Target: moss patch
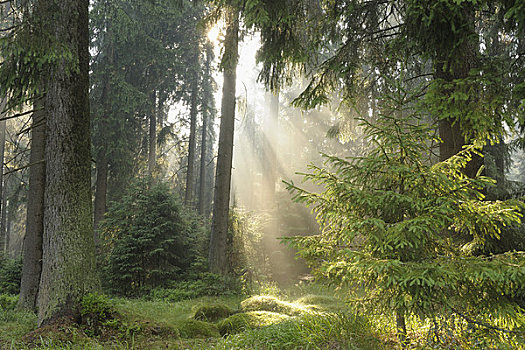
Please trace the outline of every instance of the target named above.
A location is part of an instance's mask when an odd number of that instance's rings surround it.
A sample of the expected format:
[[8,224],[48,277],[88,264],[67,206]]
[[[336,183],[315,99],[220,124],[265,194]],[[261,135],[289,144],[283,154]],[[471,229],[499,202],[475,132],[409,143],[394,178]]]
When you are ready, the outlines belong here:
[[296,300],[295,303],[299,304],[304,305],[311,310],[324,311],[335,311],[340,310],[345,308],[344,303],[339,300],[335,298],[330,296],[309,294]]
[[309,310],[302,305],[295,304],[279,300],[275,297],[271,296],[253,296],[241,302],[241,307],[243,311],[267,311],[294,316],[302,314],[309,311]]
[[222,304],[210,304],[206,305],[202,305],[197,308],[194,314],[193,318],[197,320],[205,321],[210,322],[215,322],[228,317],[233,313],[231,309],[227,306]]
[[206,322],[198,320],[191,319],[184,322],[179,325],[179,329],[181,337],[186,338],[203,338],[218,337],[220,336],[217,327],[213,324]]
[[231,316],[226,319],[219,322],[218,324],[218,328],[221,335],[234,334],[250,329],[258,328],[282,322],[290,318],[290,316],[268,311],[249,311],[251,312],[239,313]]

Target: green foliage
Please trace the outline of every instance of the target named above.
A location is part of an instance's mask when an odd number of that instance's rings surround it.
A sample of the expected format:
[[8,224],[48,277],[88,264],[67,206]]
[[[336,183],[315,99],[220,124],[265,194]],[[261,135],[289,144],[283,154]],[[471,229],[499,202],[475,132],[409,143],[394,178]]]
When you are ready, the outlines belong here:
[[495,182],[481,175],[471,179],[464,175],[463,170],[474,154],[479,153],[480,145],[467,146],[458,154],[445,161],[432,165],[427,145],[432,141],[433,129],[419,122],[419,115],[414,111],[410,94],[400,89],[382,101],[382,114],[375,123],[362,121],[369,142],[376,146],[367,155],[346,160],[328,156],[324,167],[311,166],[312,172],[305,175],[305,179],[323,187],[321,192],[309,192],[290,183],[288,188],[295,193],[295,199],[313,207],[323,228],[322,235],[292,238],[290,242],[301,249],[300,254],[310,261],[318,274],[334,281],[362,286],[366,291],[366,297],[357,304],[370,311],[412,313],[431,318],[436,314],[458,312],[464,314],[493,315],[493,322],[513,329],[523,310],[507,298],[522,290],[525,279],[525,260],[522,252],[511,252],[487,257],[473,256],[467,252],[471,244],[483,244],[488,237],[499,238],[502,227],[520,222],[522,203],[516,201],[484,201],[483,190]]
[[4,258],[0,256],[0,294],[19,294],[20,283],[22,270],[22,259],[20,258],[16,259]]
[[248,312],[235,314],[219,322],[217,326],[221,335],[234,334],[242,332],[251,329],[263,327],[282,322],[289,318],[289,316],[274,312],[264,311],[250,311]]
[[195,312],[193,318],[197,320],[205,321],[210,322],[215,322],[228,317],[233,313],[231,309],[227,306],[223,304],[206,304],[198,307]]
[[167,185],[162,183],[156,184],[149,187],[144,181],[131,186],[120,202],[112,204],[101,227],[109,250],[105,272],[105,283],[112,292],[129,295],[142,293],[146,290],[157,287],[166,287],[172,281],[180,277],[190,266],[192,261],[201,254],[196,243],[200,235],[204,235],[203,229],[198,225],[194,225],[193,219],[183,211],[183,207],[177,197]]
[[183,322],[179,327],[180,334],[182,338],[196,338],[203,337],[207,338],[214,337],[220,337],[217,327],[213,324],[206,322],[198,320],[191,319]]
[[18,296],[14,295],[2,294],[0,294],[0,309],[3,310],[14,310],[17,304],[18,300]]
[[230,276],[224,276],[206,272],[200,274],[193,280],[183,280],[170,283],[170,288],[156,288],[151,291],[148,297],[154,300],[161,300],[175,302],[192,299],[205,296],[221,296],[236,295],[241,292],[242,286],[239,280]]
[[113,305],[111,304],[109,299],[105,296],[97,293],[90,293],[83,297],[81,304],[81,310],[82,324],[86,325],[89,330],[95,335],[100,334],[100,328],[107,323],[115,319],[116,312]]

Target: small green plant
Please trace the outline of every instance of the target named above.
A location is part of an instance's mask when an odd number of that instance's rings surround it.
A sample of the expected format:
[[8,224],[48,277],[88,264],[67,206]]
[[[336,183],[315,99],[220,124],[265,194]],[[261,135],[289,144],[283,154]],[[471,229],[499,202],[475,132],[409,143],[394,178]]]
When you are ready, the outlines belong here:
[[82,324],[86,326],[86,333],[93,335],[100,335],[101,331],[104,326],[115,326],[119,323],[116,319],[116,310],[108,298],[104,295],[96,293],[90,293],[83,297],[81,304],[81,310]]
[[17,304],[18,300],[18,296],[13,295],[1,294],[0,295],[0,310],[14,310]]
[[5,258],[0,255],[0,294],[5,293],[5,294],[18,295],[19,291],[21,277],[22,267],[22,259],[17,259]]

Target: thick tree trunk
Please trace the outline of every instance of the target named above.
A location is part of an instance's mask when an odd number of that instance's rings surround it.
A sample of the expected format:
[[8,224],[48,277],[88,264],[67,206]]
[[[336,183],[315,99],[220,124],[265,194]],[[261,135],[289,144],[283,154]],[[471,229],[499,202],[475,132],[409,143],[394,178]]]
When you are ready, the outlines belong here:
[[68,316],[78,318],[80,302],[83,296],[99,289],[96,267],[93,231],[90,173],[91,164],[90,123],[88,94],[89,82],[88,78],[89,62],[88,0],[42,0],[45,27],[56,41],[66,46],[78,61],[78,69],[67,69],[67,62],[61,61],[52,66],[47,73],[45,106],[46,122],[45,162],[46,166],[46,181],[44,207],[44,225],[42,271],[38,295],[38,322],[40,326]]
[[29,187],[27,205],[27,213],[26,230],[23,247],[23,267],[18,307],[22,309],[36,310],[36,303],[42,265],[42,248],[44,205],[45,177],[45,165],[44,161],[45,149],[45,115],[43,111],[33,112],[33,123],[31,139],[31,146],[29,176]]
[[235,116],[236,70],[238,59],[238,42],[239,14],[237,9],[229,8],[227,15],[227,28],[225,38],[224,56],[223,60],[224,66],[224,76],[219,143],[216,174],[213,215],[209,253],[209,267],[211,272],[223,274],[228,274],[227,242],[231,180],[233,149]]
[[188,206],[193,206],[193,200],[195,177],[195,166],[196,138],[196,126],[197,122],[198,102],[197,95],[198,97],[198,75],[196,72],[193,77],[192,86],[191,100],[190,113],[190,130],[188,150],[187,176],[186,179],[185,204]]
[[156,131],[157,127],[156,104],[156,92],[153,92],[152,97],[152,110],[150,114],[149,121],[149,140],[148,163],[148,175],[150,178],[153,176],[156,163],[156,153],[157,135]]

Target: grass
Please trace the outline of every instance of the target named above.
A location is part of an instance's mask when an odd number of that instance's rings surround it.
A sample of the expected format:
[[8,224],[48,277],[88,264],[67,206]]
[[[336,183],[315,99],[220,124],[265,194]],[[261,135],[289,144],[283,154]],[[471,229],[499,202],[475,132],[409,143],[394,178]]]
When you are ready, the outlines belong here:
[[[157,349],[242,350],[246,349],[265,350],[347,349],[352,350],[399,349],[395,336],[394,321],[392,315],[374,315],[369,318],[358,314],[352,307],[346,304],[332,291],[316,285],[301,289],[297,288],[286,293],[282,292],[245,298],[239,296],[207,297],[178,302],[156,301],[116,298],[108,300],[117,316],[103,321],[100,329],[96,331],[86,326],[66,323],[54,328],[36,330],[36,316],[31,313],[17,311],[12,308],[12,303],[0,308],[0,350],[36,349],[41,350],[128,350]],[[463,349],[474,350],[509,349],[524,350],[525,345],[524,335],[498,334],[456,321],[456,326],[441,329],[439,342],[432,338],[433,323],[411,317],[406,320],[411,343],[408,349]]]

